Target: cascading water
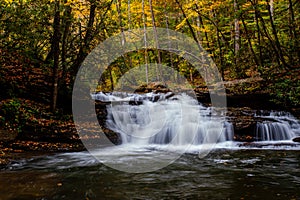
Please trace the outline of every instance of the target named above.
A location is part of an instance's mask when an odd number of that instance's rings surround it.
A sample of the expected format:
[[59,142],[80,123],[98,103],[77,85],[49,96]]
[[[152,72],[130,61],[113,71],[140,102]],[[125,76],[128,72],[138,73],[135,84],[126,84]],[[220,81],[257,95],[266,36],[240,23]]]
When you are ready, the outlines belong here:
[[[154,144],[159,145],[163,145],[168,144],[176,146],[182,146],[191,144],[196,146],[206,144],[219,143],[218,146],[222,148],[233,147],[237,144],[227,142],[228,141],[233,141],[234,129],[233,124],[227,121],[224,115],[216,115],[216,109],[210,107],[206,107],[200,104],[193,98],[185,94],[174,95],[173,93],[159,94],[152,93],[142,94],[137,94],[115,93],[108,93],[110,94],[98,93],[92,95],[93,99],[105,102],[110,102],[107,106],[107,117],[106,126],[115,132],[119,133],[123,144],[148,145]],[[290,141],[295,137],[300,135],[300,122],[289,113],[285,112],[265,111],[257,111],[254,118],[257,122],[252,136],[256,138],[256,141]],[[223,142],[226,142],[224,147]]]
[[[233,128],[231,123],[225,121],[223,117],[217,116],[213,108],[208,108],[201,105],[193,98],[185,94],[175,95],[171,93],[161,94],[148,93],[143,95],[133,94],[127,95],[123,93],[106,94],[100,93],[94,95],[93,98],[98,100],[112,102],[107,108],[108,112],[107,121],[107,127],[112,130],[121,134],[122,144],[138,144],[142,145],[151,144],[169,144],[177,146],[182,146],[190,144],[194,145],[218,143],[232,140],[233,136]],[[136,106],[128,103],[128,102],[138,102]]]
[[273,112],[265,113],[266,112],[261,112],[262,115],[255,115],[265,121],[257,123],[256,128],[256,138],[261,141],[273,141],[286,140],[290,140],[298,135],[300,135],[300,124],[298,120],[293,116],[289,113],[285,112],[277,112],[271,111]]

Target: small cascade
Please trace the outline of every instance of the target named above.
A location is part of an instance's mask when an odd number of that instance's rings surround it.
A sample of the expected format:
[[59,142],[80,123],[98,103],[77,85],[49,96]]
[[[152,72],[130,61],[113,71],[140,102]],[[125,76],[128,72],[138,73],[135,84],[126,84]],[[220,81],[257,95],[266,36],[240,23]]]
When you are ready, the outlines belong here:
[[258,122],[256,126],[256,133],[255,133],[257,140],[262,141],[273,141],[286,140],[290,140],[295,137],[300,135],[300,122],[293,116],[289,113],[287,112],[277,112],[273,111],[269,112],[264,111],[260,111],[260,114],[264,114],[262,115],[257,115],[255,116],[264,120],[262,122]]
[[263,123],[257,123],[256,128],[256,138],[262,141],[270,141],[285,140],[289,140],[296,136],[294,132],[291,129],[289,125],[283,123],[277,122],[267,122]]
[[[106,124],[108,128],[120,134],[123,144],[129,143],[142,145],[153,144],[169,144],[181,146],[190,144],[194,145],[215,143],[220,142],[231,141],[233,138],[233,128],[231,123],[224,121],[225,118],[217,115],[212,108],[208,108],[201,105],[194,99],[188,95],[182,94],[178,95],[162,94],[158,97],[157,94],[150,93],[141,95],[136,94],[128,96],[118,97],[105,94],[97,95],[95,99],[99,99],[109,101],[118,101],[123,103],[113,103],[107,106],[108,115]],[[123,101],[134,101],[142,101],[142,103],[137,105],[127,104]]]

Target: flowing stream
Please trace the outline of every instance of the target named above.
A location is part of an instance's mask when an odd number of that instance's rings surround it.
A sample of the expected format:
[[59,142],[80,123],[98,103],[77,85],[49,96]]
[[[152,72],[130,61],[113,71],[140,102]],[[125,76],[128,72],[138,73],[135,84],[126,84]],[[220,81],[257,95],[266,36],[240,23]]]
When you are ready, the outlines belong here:
[[187,95],[182,94],[173,96],[167,99],[164,97],[168,95],[164,95],[155,102],[153,102],[155,95],[151,94],[146,95],[152,98],[149,99],[141,97],[138,95],[132,99],[143,99],[141,105],[120,104],[108,106],[108,117],[107,124],[108,128],[117,132],[121,135],[123,144],[133,144],[137,145],[142,144],[170,144],[173,146],[180,146],[189,144],[196,145],[229,141],[233,139],[233,131],[230,123],[225,123],[224,115],[220,116],[211,108],[209,108],[199,105],[197,101]]
[[[108,112],[107,123],[108,128],[120,134],[123,144],[171,144],[177,146],[191,144],[195,146],[210,143],[221,143],[233,141],[234,135],[233,125],[226,118],[226,113],[222,112],[218,114],[218,109],[210,107],[206,107],[199,103],[191,97],[185,94],[173,95],[169,93],[165,94],[156,94],[150,93],[142,95],[134,94],[129,95],[124,93],[109,94],[97,93],[92,98],[102,101],[111,103],[107,108]],[[300,135],[300,122],[288,112],[266,111],[260,110],[253,117],[258,119],[253,134],[257,141],[267,142],[272,141],[277,141],[288,142],[295,137]],[[138,106],[130,104],[128,102],[139,102]]]
[[[109,160],[100,162],[88,152],[45,154],[27,153],[25,158],[16,160],[0,171],[0,199],[164,199],[300,199],[300,144],[292,142],[292,138],[300,135],[300,122],[290,114],[285,112],[259,111],[254,117],[259,119],[253,134],[258,141],[252,143],[260,145],[245,145],[245,143],[233,141],[234,127],[224,113],[214,108],[205,107],[186,95],[174,95],[168,94],[162,95],[148,94],[144,95],[106,94],[97,94],[92,98],[112,103],[107,106],[108,112],[106,126],[119,133],[122,138],[122,144],[113,148],[101,149],[96,153],[103,155],[116,155],[113,161],[122,164],[134,163],[133,160],[146,158],[159,152],[163,152],[167,155],[185,148],[185,153],[164,168],[146,173],[127,173],[110,168],[106,164]],[[210,151],[205,157],[199,157],[199,152],[206,144],[210,145]]]

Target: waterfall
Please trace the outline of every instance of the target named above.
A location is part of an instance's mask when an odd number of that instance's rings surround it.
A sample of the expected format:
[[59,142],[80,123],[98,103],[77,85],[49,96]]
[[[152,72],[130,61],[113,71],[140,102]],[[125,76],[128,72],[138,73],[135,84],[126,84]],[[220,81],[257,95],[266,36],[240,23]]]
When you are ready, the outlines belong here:
[[[165,94],[156,94],[150,93],[141,95],[135,94],[126,95],[122,94],[105,94],[101,93],[93,96],[94,99],[112,102],[107,107],[108,114],[106,124],[108,128],[120,134],[123,144],[138,144],[142,145],[153,144],[169,144],[179,146],[190,145],[210,144],[220,142],[231,141],[233,138],[233,128],[231,123],[224,121],[225,117],[218,116],[213,108],[204,106],[200,104],[193,98],[185,94],[174,95],[169,93]],[[129,104],[128,101],[139,101],[139,104]]]
[[285,140],[289,140],[296,136],[294,132],[291,129],[289,125],[282,123],[278,122],[274,122],[270,123],[269,122],[265,123],[258,123],[256,127],[256,138],[263,141],[268,141]]
[[300,134],[300,124],[298,120],[288,112],[278,112],[272,111],[268,113],[268,112],[264,111],[260,111],[261,115],[257,115],[255,116],[263,119],[263,121],[256,124],[256,132],[255,134],[258,141],[271,141],[286,140],[290,140]]

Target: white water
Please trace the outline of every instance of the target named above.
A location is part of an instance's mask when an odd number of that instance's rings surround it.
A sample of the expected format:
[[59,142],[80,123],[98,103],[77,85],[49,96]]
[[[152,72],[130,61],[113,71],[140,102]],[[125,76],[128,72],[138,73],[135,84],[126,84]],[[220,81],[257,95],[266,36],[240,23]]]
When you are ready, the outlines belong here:
[[120,92],[108,93],[98,92],[100,93],[97,93],[91,94],[92,98],[103,102],[126,102],[133,101],[131,102],[145,101],[147,100],[152,102],[164,100],[172,96],[173,94],[172,92],[164,93],[166,94],[160,93],[153,93],[137,94]]
[[275,141],[290,140],[295,137],[300,135],[300,122],[293,116],[290,113],[286,112],[279,112],[271,111],[270,113],[266,113],[263,115],[257,115],[255,116],[263,119],[266,120],[260,123],[257,123],[256,128],[256,134],[255,132],[256,138],[260,141]]
[[[191,145],[210,144],[228,141],[232,140],[233,136],[233,130],[232,125],[224,120],[225,118],[216,114],[213,109],[202,106],[196,100],[189,96],[184,94],[172,96],[168,93],[163,95],[160,94],[159,99],[157,94],[149,93],[151,94],[139,95],[131,95],[126,97],[114,96],[108,96],[101,94],[95,98],[104,101],[111,101],[112,105],[108,107],[107,127],[112,130],[118,132],[121,136],[123,144],[135,144],[139,145],[156,144],[169,144],[177,146]],[[142,105],[131,105],[124,103],[114,103],[112,102],[117,102],[133,101],[142,101]]]
[[[228,148],[232,149],[241,148],[257,148],[256,146],[243,146],[241,143],[233,141],[234,131],[233,125],[227,121],[224,115],[217,115],[214,108],[203,106],[190,96],[183,94],[173,96],[173,93],[161,94],[149,93],[141,95],[137,94],[116,93],[110,94],[99,93],[91,95],[93,98],[104,102],[110,102],[111,104],[107,106],[108,113],[106,125],[110,129],[120,134],[122,143],[129,147],[144,149],[170,150],[174,151],[188,147],[188,152],[195,152],[207,144],[213,144],[213,148]],[[261,111],[253,117],[259,118],[254,135],[260,144],[268,144],[268,146],[259,146],[258,148],[270,148],[276,147],[285,149],[291,146],[292,138],[300,135],[300,122],[288,112],[272,112]],[[276,143],[287,144],[279,147],[275,145]],[[132,102],[138,102],[137,105],[132,105]]]

